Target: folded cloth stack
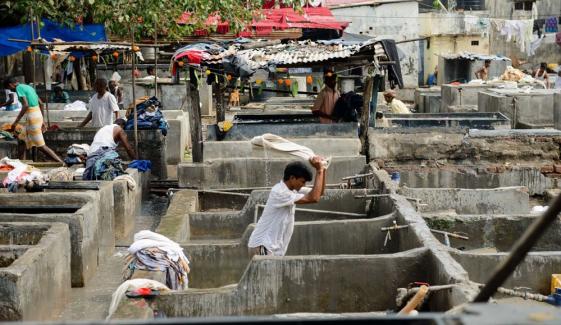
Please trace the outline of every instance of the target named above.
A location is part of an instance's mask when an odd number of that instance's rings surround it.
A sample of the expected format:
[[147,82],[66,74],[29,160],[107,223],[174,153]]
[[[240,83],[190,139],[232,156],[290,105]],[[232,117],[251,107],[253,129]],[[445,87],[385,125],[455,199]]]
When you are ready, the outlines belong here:
[[166,273],[166,286],[173,290],[183,290],[188,288],[188,273],[190,272],[189,261],[185,255],[180,245],[159,234],[147,230],[143,230],[134,235],[134,242],[128,249],[128,254],[125,258],[125,268],[123,271],[123,277],[126,281],[131,278],[135,270],[160,271]]
[[80,164],[85,162],[87,156],[87,152],[90,150],[90,146],[87,144],[73,144],[67,148],[67,156],[64,160],[65,163],[69,166],[71,166],[75,164]]
[[[166,136],[169,127],[167,122],[160,110],[161,104],[159,100],[155,97],[151,97],[143,102],[136,105],[137,119],[137,123],[138,129],[160,129],[163,135]],[[134,130],[134,110],[131,110],[127,116],[127,122],[125,126],[125,130]]]

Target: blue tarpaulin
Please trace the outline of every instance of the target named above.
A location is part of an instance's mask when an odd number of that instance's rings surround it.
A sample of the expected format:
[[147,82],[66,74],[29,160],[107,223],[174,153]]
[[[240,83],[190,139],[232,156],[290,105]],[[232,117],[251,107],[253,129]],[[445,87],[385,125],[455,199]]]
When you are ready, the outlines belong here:
[[[72,28],[68,26],[58,24],[43,18],[43,27],[41,27],[40,34],[42,38],[50,42],[55,38],[60,39],[66,42],[80,41],[85,42],[102,42],[107,41],[104,26],[99,24],[87,25],[77,25]],[[0,57],[11,55],[21,51],[25,50],[29,43],[16,41],[11,41],[8,39],[27,40],[32,40],[31,24],[0,28]],[[34,30],[35,33],[34,38],[38,38],[37,25],[35,25]]]

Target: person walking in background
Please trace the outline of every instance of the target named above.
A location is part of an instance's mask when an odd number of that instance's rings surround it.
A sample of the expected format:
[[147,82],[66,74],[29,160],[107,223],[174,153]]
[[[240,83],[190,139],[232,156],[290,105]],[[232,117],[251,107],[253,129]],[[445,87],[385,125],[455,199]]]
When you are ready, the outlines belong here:
[[[28,150],[35,147],[52,159],[56,161],[64,164],[63,160],[51,149],[45,144],[43,133],[46,129],[43,118],[43,103],[35,91],[31,86],[19,83],[13,76],[8,79],[8,86],[11,91],[15,91],[21,102],[22,106],[21,110],[11,127],[11,131],[14,131],[19,121],[25,116],[26,118],[25,130],[26,134],[25,145]],[[25,150],[23,148],[19,148],[19,159],[24,159]]]
[[98,128],[113,124],[113,121],[119,118],[119,109],[116,98],[109,92],[107,90],[108,83],[106,79],[98,78],[95,82],[94,86],[97,93],[92,96],[88,104],[89,112],[85,119],[78,127],[83,127],[92,121],[92,126]]

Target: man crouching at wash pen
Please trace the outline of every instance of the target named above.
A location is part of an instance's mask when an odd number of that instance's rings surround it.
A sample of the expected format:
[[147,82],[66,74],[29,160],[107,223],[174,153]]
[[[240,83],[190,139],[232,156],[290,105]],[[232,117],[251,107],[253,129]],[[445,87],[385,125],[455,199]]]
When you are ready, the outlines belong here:
[[101,128],[96,134],[88,152],[86,163],[86,168],[83,175],[83,180],[112,180],[118,176],[125,174],[124,167],[116,149],[119,144],[123,145],[131,161],[135,159],[135,153],[128,141],[126,133],[124,132],[124,128],[126,121],[121,118],[115,121],[115,124],[108,125]]

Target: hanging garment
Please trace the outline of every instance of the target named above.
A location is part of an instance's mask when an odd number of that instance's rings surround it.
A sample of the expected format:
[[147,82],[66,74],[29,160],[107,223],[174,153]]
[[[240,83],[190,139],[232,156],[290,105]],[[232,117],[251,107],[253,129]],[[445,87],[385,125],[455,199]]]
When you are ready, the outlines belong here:
[[532,37],[534,25],[534,20],[505,20],[502,22],[493,24],[501,29],[500,30],[501,35],[506,36],[506,41],[509,42],[513,41],[518,43],[519,47],[521,51],[527,53],[531,48]]
[[[257,136],[252,139],[251,142],[254,145],[275,150],[299,157],[305,160],[309,160],[316,155],[310,148],[294,143],[276,135],[267,133],[261,136]],[[324,162],[326,168],[329,166],[331,158],[327,158]]]
[[559,31],[558,28],[558,18],[556,17],[550,17],[545,20],[545,32],[548,33],[556,33]]
[[560,47],[561,45],[561,32],[558,32],[556,35],[556,42]]
[[529,56],[531,56],[535,55],[536,51],[541,45],[545,36],[544,37],[540,37],[536,35],[533,35],[533,39],[530,44],[530,47],[527,52]]

